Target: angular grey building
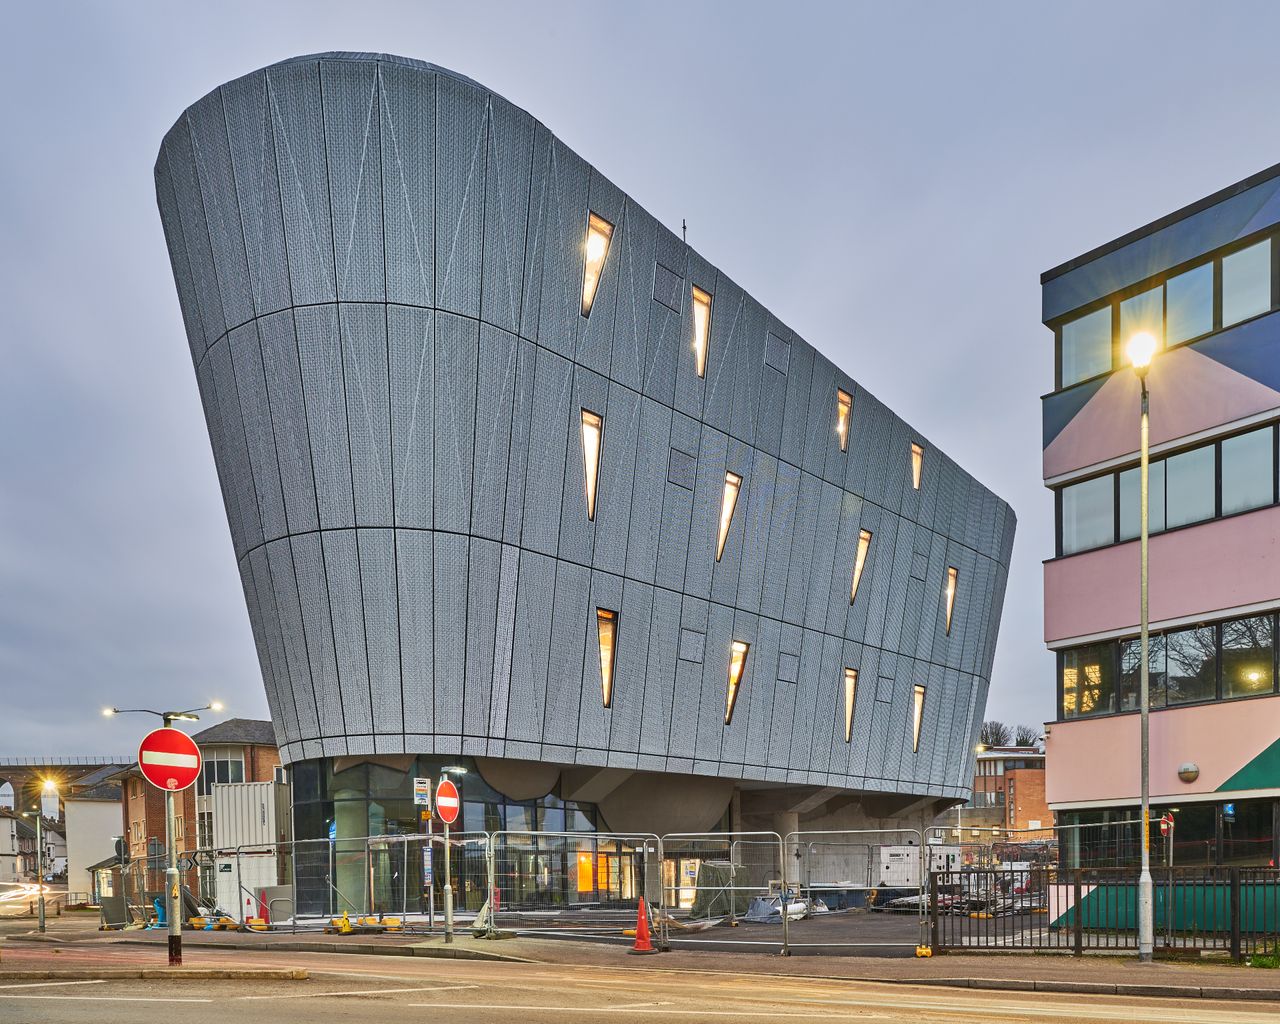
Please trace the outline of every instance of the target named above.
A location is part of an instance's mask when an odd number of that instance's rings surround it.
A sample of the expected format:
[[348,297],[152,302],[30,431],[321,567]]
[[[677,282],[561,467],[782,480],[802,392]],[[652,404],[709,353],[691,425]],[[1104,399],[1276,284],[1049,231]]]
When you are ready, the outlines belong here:
[[479,771],[464,782],[467,828],[503,823],[620,830],[865,822],[931,814],[968,796],[974,740],[984,709],[1016,521],[1010,508],[517,106],[468,79],[433,65],[386,55],[331,53],[288,60],[221,86],[187,109],[165,138],[154,170],[159,205],[281,755],[292,766],[298,836],[392,831],[413,820],[408,777],[463,759]]

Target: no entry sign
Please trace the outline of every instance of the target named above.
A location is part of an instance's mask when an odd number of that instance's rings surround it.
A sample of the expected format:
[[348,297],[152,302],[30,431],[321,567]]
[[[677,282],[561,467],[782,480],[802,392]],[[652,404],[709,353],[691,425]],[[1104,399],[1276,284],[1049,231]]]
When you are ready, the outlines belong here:
[[201,759],[198,747],[188,735],[174,728],[161,728],[152,731],[143,739],[139,747],[138,764],[143,776],[153,785],[163,790],[174,791],[185,790],[195,782],[200,772]]
[[460,799],[458,791],[454,783],[446,778],[439,782],[435,796],[435,806],[438,817],[446,824],[452,825],[457,819],[460,811]]

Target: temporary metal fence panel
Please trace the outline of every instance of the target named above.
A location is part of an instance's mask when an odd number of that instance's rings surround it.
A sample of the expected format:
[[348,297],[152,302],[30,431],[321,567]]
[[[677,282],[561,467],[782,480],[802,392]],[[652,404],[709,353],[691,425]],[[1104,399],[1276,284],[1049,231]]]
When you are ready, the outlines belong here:
[[778,942],[783,955],[789,955],[789,925],[797,908],[795,882],[787,883],[786,857],[781,836],[775,832],[741,832],[733,833],[677,833],[661,836],[662,869],[660,933],[664,946],[674,940],[743,944],[773,944],[772,940],[701,936],[693,934],[723,924],[748,923],[781,926]]
[[583,927],[634,922],[639,898],[661,904],[661,846],[658,835],[639,833],[602,833],[505,830],[492,833],[489,844],[489,871],[490,931],[496,930],[498,918],[521,931]]
[[[783,839],[788,861],[788,881],[804,908],[800,919],[820,920],[830,914],[843,915],[819,931],[804,925],[792,928],[790,939],[791,948],[819,947],[918,946],[926,941],[927,913],[926,885],[930,866],[948,867],[956,863],[948,848],[924,846],[924,833],[914,828],[887,829],[814,830],[791,832]],[[914,922],[904,929],[878,921],[874,926],[854,919],[863,912],[885,915],[899,915]]]

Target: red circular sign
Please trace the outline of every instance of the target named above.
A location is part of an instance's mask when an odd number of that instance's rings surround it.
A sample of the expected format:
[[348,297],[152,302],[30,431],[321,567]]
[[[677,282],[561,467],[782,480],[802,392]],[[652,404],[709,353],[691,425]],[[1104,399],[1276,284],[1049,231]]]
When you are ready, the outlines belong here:
[[144,777],[153,785],[163,790],[178,791],[187,789],[195,782],[200,772],[201,764],[200,752],[194,741],[186,734],[174,728],[159,728],[144,736],[139,748],[138,765]]
[[439,782],[435,796],[435,805],[438,816],[446,824],[453,824],[458,818],[461,805],[460,796],[457,788],[451,780],[445,778]]

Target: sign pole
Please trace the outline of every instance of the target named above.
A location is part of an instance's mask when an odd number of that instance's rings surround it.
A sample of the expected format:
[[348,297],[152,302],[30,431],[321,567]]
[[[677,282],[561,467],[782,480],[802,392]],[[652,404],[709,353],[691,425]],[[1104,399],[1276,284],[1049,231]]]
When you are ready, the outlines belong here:
[[179,891],[180,885],[177,859],[175,801],[175,792],[166,790],[166,832],[168,852],[168,866],[165,873],[166,881],[166,915],[168,935],[168,961],[170,966],[182,966],[182,938],[179,906],[180,902]]
[[444,942],[453,943],[453,894],[450,871],[450,827],[447,819],[444,823],[444,884],[443,891],[445,926]]

